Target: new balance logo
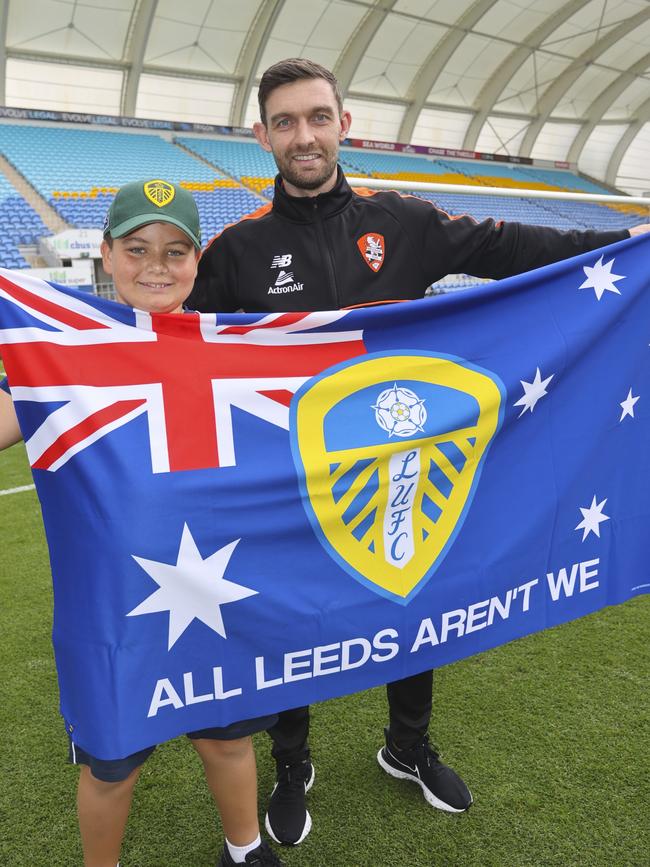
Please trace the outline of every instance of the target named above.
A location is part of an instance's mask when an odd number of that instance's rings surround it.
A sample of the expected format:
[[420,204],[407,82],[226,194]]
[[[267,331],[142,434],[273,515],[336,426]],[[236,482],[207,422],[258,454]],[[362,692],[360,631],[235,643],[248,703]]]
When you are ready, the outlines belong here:
[[292,259],[292,254],[284,254],[280,255],[274,256],[270,268],[285,268],[291,265]]

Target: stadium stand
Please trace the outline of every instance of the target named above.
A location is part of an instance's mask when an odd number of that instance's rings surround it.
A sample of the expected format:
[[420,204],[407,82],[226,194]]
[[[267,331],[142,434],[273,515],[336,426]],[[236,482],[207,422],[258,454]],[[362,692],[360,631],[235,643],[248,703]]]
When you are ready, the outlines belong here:
[[[565,169],[546,169],[511,164],[396,155],[380,152],[343,149],[341,154],[344,167],[349,174],[397,180],[556,191],[573,191],[587,193],[609,192],[604,188]],[[641,209],[633,205],[604,204],[521,197],[512,198],[461,193],[420,193],[415,193],[433,202],[452,215],[469,214],[479,220],[492,217],[498,220],[513,220],[525,223],[552,226],[560,229],[581,228],[617,229],[643,222],[648,218]]]
[[272,198],[274,178],[277,170],[272,156],[260,148],[256,141],[247,142],[232,140],[223,140],[177,137],[175,141],[238,180],[244,185],[262,194],[267,198]]
[[425,177],[431,181],[435,177],[439,181],[440,177],[454,172],[448,172],[440,161],[423,156],[399,155],[379,151],[345,148],[341,149],[341,161],[347,173],[352,174],[408,180],[418,180]]
[[452,183],[507,187],[558,190],[569,190],[588,193],[608,193],[605,188],[563,169],[545,169],[509,163],[437,158],[423,156],[397,155],[383,152],[342,149],[341,155],[348,172],[375,177],[443,183]]
[[[178,136],[171,141],[158,133],[134,133],[65,126],[1,123],[0,128],[0,152],[48,204],[73,228],[99,228],[117,188],[128,181],[154,175],[175,179],[194,193],[199,209],[203,235],[206,242],[228,224],[255,210],[271,197],[276,168],[273,158],[255,143],[230,137]],[[344,147],[341,151],[341,162],[347,174],[405,181],[588,192],[604,192],[603,188],[565,169],[411,155]],[[479,220],[487,217],[568,228],[621,228],[647,219],[637,206],[484,195],[417,192],[452,215],[469,214]],[[13,268],[29,267],[17,246],[35,243],[50,231],[6,178],[0,174],[0,265]],[[452,275],[447,282],[454,288],[468,284],[465,275]]]
[[238,216],[259,207],[261,200],[250,191],[244,189],[235,181],[156,134],[136,134],[95,130],[8,124],[0,124],[0,151],[67,223],[78,228],[95,228],[100,227],[117,188],[127,182],[154,175],[177,180],[195,195],[199,209],[203,235],[209,238]]
[[19,269],[29,267],[29,263],[25,259],[19,249],[19,245],[32,245],[37,243],[39,238],[51,233],[35,210],[28,204],[5,176],[0,174],[0,263],[2,267]]

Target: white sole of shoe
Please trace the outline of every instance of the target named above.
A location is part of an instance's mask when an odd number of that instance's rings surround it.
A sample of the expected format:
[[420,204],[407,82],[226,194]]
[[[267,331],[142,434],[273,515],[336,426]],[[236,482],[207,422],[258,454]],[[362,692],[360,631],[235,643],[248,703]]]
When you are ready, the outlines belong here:
[[[304,827],[301,835],[297,841],[292,844],[288,844],[278,839],[272,830],[267,813],[265,817],[265,827],[268,833],[275,842],[281,845],[291,845],[296,846],[303,842],[310,832],[312,827],[312,820],[309,811],[306,811],[306,818]],[[305,792],[309,791],[313,784],[315,777],[315,769],[312,763],[312,772],[310,778],[305,785]],[[273,794],[278,786],[276,782],[271,794]]]
[[453,807],[436,797],[425,785],[419,778],[415,777],[411,774],[398,770],[386,762],[382,755],[383,749],[382,747],[377,754],[377,760],[382,769],[391,776],[398,779],[402,779],[413,782],[419,785],[426,801],[435,808],[446,812],[455,813],[464,813],[474,801],[470,793],[471,801],[467,808],[461,809]]

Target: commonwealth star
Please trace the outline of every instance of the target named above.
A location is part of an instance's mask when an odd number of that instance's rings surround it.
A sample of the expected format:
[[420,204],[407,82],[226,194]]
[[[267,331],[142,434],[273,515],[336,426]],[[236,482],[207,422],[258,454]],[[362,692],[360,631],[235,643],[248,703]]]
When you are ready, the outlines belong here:
[[632,390],[630,389],[626,398],[620,405],[623,409],[619,422],[623,420],[627,416],[634,418],[634,407],[641,396],[632,396]]
[[234,540],[203,560],[187,524],[184,524],[176,565],[146,559],[132,555],[134,559],[160,587],[126,615],[131,616],[169,611],[168,649],[170,649],[194,620],[198,620],[226,639],[226,633],[220,606],[246,598],[259,592],[227,580],[223,577],[234,549],[240,540]]
[[605,521],[610,520],[609,516],[605,515],[602,511],[608,499],[603,499],[600,503],[596,504],[596,496],[594,495],[592,502],[589,508],[579,507],[584,519],[575,527],[575,530],[583,529],[583,534],[582,541],[585,541],[588,534],[593,532],[598,537],[600,537],[600,524]]
[[611,272],[614,262],[613,258],[603,265],[603,255],[593,267],[587,266],[583,266],[583,270],[587,278],[578,288],[593,288],[598,301],[600,301],[605,291],[609,291],[621,295],[620,290],[616,287],[615,283],[625,278],[625,276],[613,274]]
[[533,382],[520,381],[524,391],[524,395],[512,405],[517,406],[521,405],[523,408],[518,417],[522,416],[527,409],[532,413],[539,399],[547,394],[546,386],[549,384],[554,375],[554,373],[542,381],[539,368],[537,368],[535,377]]

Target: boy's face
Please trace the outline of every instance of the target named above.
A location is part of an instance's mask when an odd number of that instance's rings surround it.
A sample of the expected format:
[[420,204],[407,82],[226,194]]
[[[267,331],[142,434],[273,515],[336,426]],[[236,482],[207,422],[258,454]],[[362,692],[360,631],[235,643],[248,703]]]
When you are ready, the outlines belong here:
[[200,252],[182,230],[170,223],[152,223],[136,229],[125,237],[113,239],[111,248],[104,239],[101,246],[104,269],[113,279],[118,300],[122,303],[151,313],[181,313],[183,303],[191,292],[196,274]]
[[260,122],[254,124],[254,131],[258,141],[265,150],[272,152],[279,171],[285,183],[285,189],[293,196],[312,196],[329,190],[334,186],[337,174],[336,170],[340,143],[346,136],[350,127],[351,117],[348,111],[340,113],[333,90],[329,82],[321,78],[301,80],[277,87],[269,94],[265,105],[267,120],[266,126]]

